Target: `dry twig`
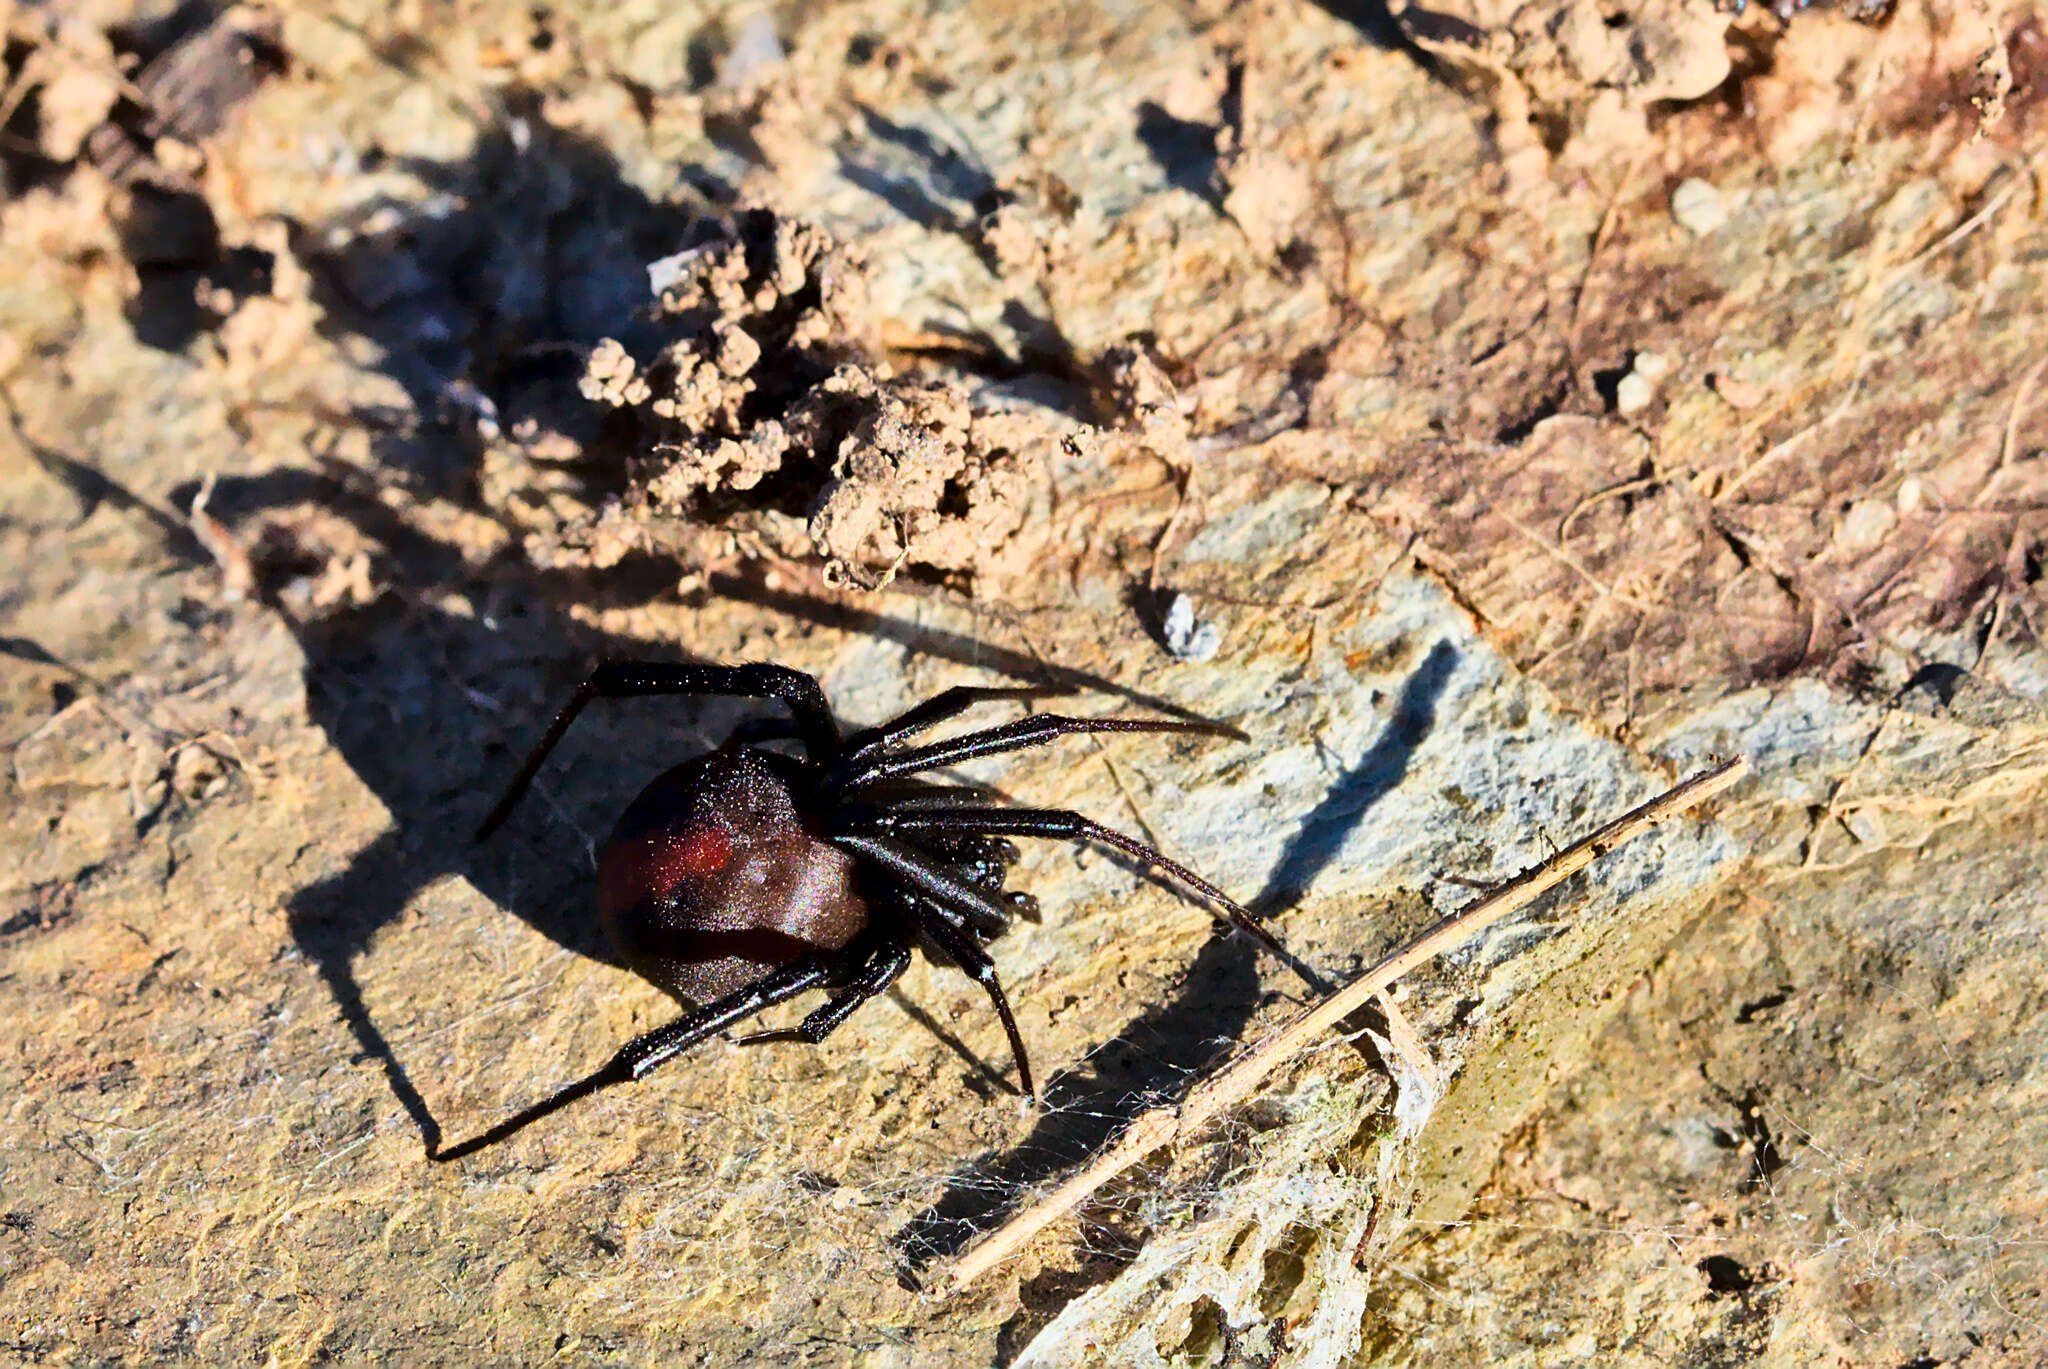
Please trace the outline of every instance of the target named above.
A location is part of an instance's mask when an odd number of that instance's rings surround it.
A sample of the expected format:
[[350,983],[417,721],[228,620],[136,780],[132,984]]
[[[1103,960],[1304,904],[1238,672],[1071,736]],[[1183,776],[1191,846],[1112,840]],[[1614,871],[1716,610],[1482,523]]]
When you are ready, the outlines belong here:
[[1747,758],[1737,757],[1689,779],[1506,882],[1389,955],[1361,977],[1302,1012],[1261,1041],[1239,1052],[1176,1106],[1162,1106],[1142,1113],[1099,1158],[968,1251],[950,1271],[949,1291],[958,1291],[1017,1252],[1028,1240],[1077,1207],[1102,1186],[1158,1148],[1189,1139],[1217,1115],[1247,1098],[1268,1076],[1405,975],[1527,904],[1609,851],[1732,786],[1750,771]]

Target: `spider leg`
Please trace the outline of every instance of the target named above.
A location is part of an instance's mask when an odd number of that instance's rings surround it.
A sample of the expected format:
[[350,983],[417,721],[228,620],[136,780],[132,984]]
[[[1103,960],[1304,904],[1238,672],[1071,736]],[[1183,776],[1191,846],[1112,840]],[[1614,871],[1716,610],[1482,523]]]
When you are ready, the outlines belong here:
[[[1299,973],[1303,970],[1293,956],[1239,904],[1214,885],[1144,843],[1069,810],[958,806],[903,810],[877,809],[851,819],[858,827],[877,832],[926,832],[1035,837],[1096,842],[1130,854],[1223,911],[1231,922]],[[1311,987],[1322,987],[1312,978]]]
[[930,858],[914,849],[884,837],[842,833],[831,838],[833,844],[873,861],[902,890],[938,905],[949,914],[987,936],[996,936],[1008,927],[1016,911],[994,895],[933,865]]
[[756,982],[630,1041],[605,1066],[467,1141],[428,1155],[432,1161],[457,1160],[509,1137],[534,1122],[604,1088],[637,1080],[721,1029],[828,981],[832,962],[822,955],[808,955],[774,970]]
[[841,763],[855,766],[875,752],[905,738],[926,730],[980,703],[1031,700],[1068,695],[1076,692],[1073,686],[1049,684],[1026,686],[961,686],[950,688],[920,703],[893,719],[855,733],[846,740]]
[[654,662],[608,662],[597,667],[562,708],[497,803],[478,828],[475,839],[482,840],[501,825],[526,790],[543,762],[588,702],[595,698],[619,698],[652,695],[706,695],[780,700],[791,710],[797,732],[813,760],[825,760],[839,750],[839,731],[818,683],[811,676],[777,665],[704,666]]
[[1052,714],[1035,714],[1017,721],[931,744],[877,757],[837,772],[827,786],[846,791],[892,777],[919,773],[974,758],[1037,746],[1067,735],[1123,732],[1189,732],[1245,740],[1244,732],[1224,724],[1164,718],[1076,717]]
[[897,938],[880,944],[862,966],[856,978],[792,1029],[756,1033],[738,1038],[737,1045],[784,1041],[800,1041],[815,1045],[820,1043],[859,1007],[883,992],[905,972],[911,961],[910,942]]
[[919,925],[928,940],[959,968],[982,985],[988,994],[1006,1033],[1018,1071],[1022,1092],[1036,1100],[1038,1096],[1028,1062],[1028,1052],[1013,1016],[993,961],[965,928],[934,912],[927,906],[919,909]]
[[989,894],[930,865],[917,852],[885,838],[843,834],[832,839],[837,845],[866,857],[909,897],[907,901],[926,939],[986,989],[1006,1030],[1025,1093],[1036,1096],[1028,1064],[1028,1055],[992,962],[968,928],[986,920],[999,928],[1007,926],[1013,913]]

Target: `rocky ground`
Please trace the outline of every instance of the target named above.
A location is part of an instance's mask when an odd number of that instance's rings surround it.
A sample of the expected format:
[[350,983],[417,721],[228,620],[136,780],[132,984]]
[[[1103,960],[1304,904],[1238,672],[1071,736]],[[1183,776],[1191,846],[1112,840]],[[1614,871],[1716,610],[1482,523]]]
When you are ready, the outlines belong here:
[[[1703,0],[1077,4],[153,5],[7,6],[0,176],[0,815],[0,1358],[39,1363],[391,1360],[434,1363],[2028,1365],[2048,1359],[2048,1061],[2043,1054],[2048,446],[2048,26],[2002,0],[1722,9]],[[1017,871],[1045,912],[995,946],[1047,1102],[1017,1096],[1001,1031],[971,982],[923,963],[820,1049],[721,1043],[453,1166],[425,1157],[584,1072],[673,1006],[613,962],[588,913],[594,849],[634,788],[758,709],[649,700],[594,711],[489,844],[467,838],[559,699],[603,655],[796,665],[861,723],[951,684],[1061,677],[1101,694],[1076,708],[1173,709],[1239,724],[1251,742],[1109,737],[969,768],[1022,800],[1072,806],[1145,837],[1237,892],[1324,981],[1339,981],[1485,888],[1720,755],[1748,754],[1758,773],[1706,813],[1643,840],[1404,987],[1392,1020],[1296,1062],[1252,1107],[1147,1164],[966,1292],[943,1291],[955,1254],[1310,990],[1108,855],[1040,844]]]

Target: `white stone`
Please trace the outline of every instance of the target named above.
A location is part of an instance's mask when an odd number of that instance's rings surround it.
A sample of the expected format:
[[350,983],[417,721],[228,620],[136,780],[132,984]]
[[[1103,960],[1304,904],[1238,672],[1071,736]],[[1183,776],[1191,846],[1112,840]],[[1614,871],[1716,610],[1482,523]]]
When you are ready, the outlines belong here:
[[1630,414],[1638,412],[1649,406],[1655,396],[1655,386],[1638,371],[1632,371],[1620,380],[1617,387],[1616,408],[1619,413]]
[[1728,216],[1721,192],[1709,182],[1696,178],[1690,178],[1680,183],[1673,192],[1670,206],[1673,219],[1696,236],[1704,236],[1723,226]]

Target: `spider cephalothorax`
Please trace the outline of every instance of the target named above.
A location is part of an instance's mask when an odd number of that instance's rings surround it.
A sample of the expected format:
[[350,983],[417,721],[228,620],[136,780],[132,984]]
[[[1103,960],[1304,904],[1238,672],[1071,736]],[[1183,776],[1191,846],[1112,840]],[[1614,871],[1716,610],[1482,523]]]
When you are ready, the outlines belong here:
[[[879,726],[843,736],[814,678],[783,667],[616,663],[599,667],[564,707],[477,834],[482,839],[504,821],[559,738],[590,699],[657,694],[721,695],[781,700],[791,711],[787,725],[753,726],[716,751],[660,774],[628,807],[600,854],[598,906],[603,929],[628,966],[687,1005],[683,1016],[628,1043],[604,1068],[434,1159],[465,1156],[602,1087],[636,1079],[724,1028],[814,987],[831,994],[793,1030],[744,1038],[819,1041],[904,972],[915,946],[982,983],[1005,1028],[1024,1090],[1035,1093],[1027,1054],[986,946],[1036,906],[1028,895],[1003,888],[1016,850],[1004,837],[1020,835],[1091,841],[1120,849],[1207,902],[1284,959],[1286,952],[1222,891],[1134,839],[1066,810],[1001,806],[976,789],[927,783],[912,777],[979,756],[1026,748],[1079,732],[1173,731],[1242,736],[1221,724],[1160,718],[1088,718],[1042,714],[921,746],[909,740],[978,703],[1036,699],[1069,692],[1042,686],[950,689]],[[801,742],[801,759],[754,744],[773,735]]]

